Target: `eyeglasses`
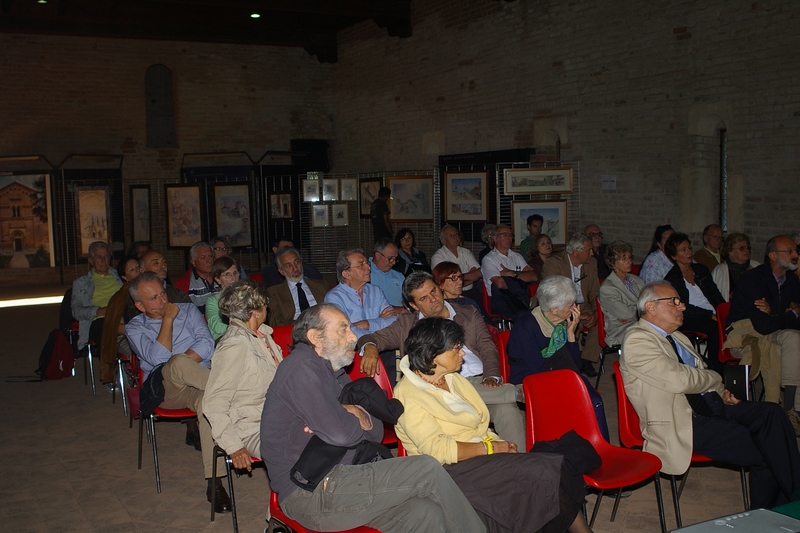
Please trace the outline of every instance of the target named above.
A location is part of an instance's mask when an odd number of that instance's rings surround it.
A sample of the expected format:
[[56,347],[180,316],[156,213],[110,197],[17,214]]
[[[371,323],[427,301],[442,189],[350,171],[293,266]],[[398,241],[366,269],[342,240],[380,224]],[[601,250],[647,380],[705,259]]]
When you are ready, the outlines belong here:
[[216,251],[220,252],[223,251],[227,251],[227,247],[214,247],[213,250]]
[[723,235],[717,235],[708,234],[706,235],[710,238],[717,239],[723,239]]
[[408,234],[400,239],[402,241],[410,240],[413,240],[413,237],[409,234]]
[[602,238],[604,234],[601,232],[592,232],[587,234],[587,236],[591,238],[597,237],[601,237]]
[[617,261],[626,262],[632,262],[634,258],[634,256],[632,255],[625,255],[617,258]]
[[361,261],[355,264],[352,264],[344,270],[348,270],[354,268],[359,269],[363,267],[369,263],[365,261]]
[[239,274],[238,270],[233,272],[225,272],[221,273],[220,277],[227,279],[234,278],[238,278],[240,274]]
[[683,302],[680,297],[675,296],[677,297],[672,297],[658,298],[651,301],[669,301],[676,307],[678,307],[683,304]]
[[514,234],[510,232],[500,232],[495,235],[498,237],[513,237]]
[[776,252],[781,253],[787,253],[789,254],[794,253],[798,253],[798,250],[800,250],[800,247],[796,248],[794,248],[783,250],[776,250]]
[[578,278],[575,278],[573,279],[574,283],[579,283],[588,276],[586,275],[588,274],[584,274]]
[[734,249],[741,251],[751,251],[751,246],[738,246]]
[[456,274],[444,278],[453,282],[455,282],[461,280],[463,280],[464,276],[460,274],[456,275]]
[[376,252],[380,255],[385,258],[388,262],[392,263],[396,262],[397,258],[397,256],[388,257],[381,252]]

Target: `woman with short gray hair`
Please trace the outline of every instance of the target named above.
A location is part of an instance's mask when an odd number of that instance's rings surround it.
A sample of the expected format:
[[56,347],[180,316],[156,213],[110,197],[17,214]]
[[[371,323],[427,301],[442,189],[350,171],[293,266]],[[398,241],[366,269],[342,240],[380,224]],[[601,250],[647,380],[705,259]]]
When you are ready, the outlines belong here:
[[572,279],[562,276],[554,275],[546,278],[541,282],[536,294],[539,305],[527,313],[520,313],[516,319],[508,341],[507,348],[510,370],[510,384],[521,384],[526,376],[554,370],[565,369],[571,370],[580,375],[592,400],[600,429],[604,437],[609,441],[609,434],[604,411],[602,399],[586,378],[580,374],[581,354],[578,339],[580,328],[580,311],[576,303],[577,295]]
[[621,344],[625,330],[637,320],[636,302],[640,292],[645,284],[641,278],[631,273],[633,261],[632,247],[629,243],[621,241],[613,241],[606,249],[604,260],[611,270],[611,274],[605,279],[600,288],[598,297],[604,317],[604,327],[606,335],[606,345],[611,346]]
[[234,467],[250,471],[251,457],[260,457],[260,421],[265,395],[282,358],[281,350],[271,337],[272,329],[263,323],[266,317],[268,300],[265,289],[259,283],[252,280],[241,280],[224,288],[219,299],[219,309],[230,321],[229,327],[218,343],[213,356],[213,365],[206,385],[203,403],[203,413],[209,421],[215,442],[231,457]]

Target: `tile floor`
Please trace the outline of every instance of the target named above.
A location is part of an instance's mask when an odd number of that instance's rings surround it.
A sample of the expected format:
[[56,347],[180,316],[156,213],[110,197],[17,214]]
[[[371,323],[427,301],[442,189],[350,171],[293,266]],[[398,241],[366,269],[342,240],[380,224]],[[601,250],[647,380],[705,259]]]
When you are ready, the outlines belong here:
[[[129,429],[120,404],[112,405],[111,396],[101,386],[93,398],[89,385],[84,385],[82,361],[77,362],[77,377],[56,382],[31,382],[46,335],[57,323],[58,305],[0,309],[0,412],[3,457],[0,471],[0,531],[21,532],[231,532],[232,526],[229,513],[218,517],[216,522],[210,523],[200,454],[184,444],[184,427],[178,423],[161,423],[157,426],[163,493],[156,493],[152,453],[145,447],[142,470],[136,470],[137,428]],[[682,499],[683,525],[742,510],[738,470],[713,467],[693,468]],[[604,498],[594,529],[597,533],[659,531],[653,483],[648,483],[622,501],[615,523],[609,521],[614,499]],[[267,505],[266,477],[263,469],[256,469],[251,477],[236,478],[235,484],[240,530],[244,533],[261,533],[265,528],[264,516]],[[602,378],[600,386],[611,428],[612,440],[616,442],[616,404],[613,381],[610,374]],[[676,526],[669,495],[669,482],[665,477],[662,481],[669,529]],[[587,497],[590,509],[596,497]]]

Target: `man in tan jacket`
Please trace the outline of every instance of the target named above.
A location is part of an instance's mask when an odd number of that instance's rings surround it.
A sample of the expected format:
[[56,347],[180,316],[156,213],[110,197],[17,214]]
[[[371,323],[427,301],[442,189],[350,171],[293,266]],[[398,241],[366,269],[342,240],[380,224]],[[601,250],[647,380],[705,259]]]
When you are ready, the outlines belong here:
[[640,427],[645,441],[644,450],[661,458],[664,473],[675,475],[683,474],[690,465],[692,452],[703,454],[716,461],[750,467],[751,508],[769,507],[800,499],[800,456],[792,427],[779,405],[771,403],[742,401],[723,388],[719,374],[707,369],[687,338],[676,330],[682,325],[685,305],[670,284],[662,281],[645,285],[636,303],[641,319],[627,330],[624,340],[620,364],[625,390],[640,418]]

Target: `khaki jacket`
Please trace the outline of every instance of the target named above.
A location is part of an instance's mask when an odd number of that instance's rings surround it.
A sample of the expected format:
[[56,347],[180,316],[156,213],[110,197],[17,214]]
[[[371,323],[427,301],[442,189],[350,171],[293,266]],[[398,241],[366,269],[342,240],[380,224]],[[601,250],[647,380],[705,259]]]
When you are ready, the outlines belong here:
[[[582,266],[581,275],[585,276],[580,283],[584,303],[580,305],[581,312],[586,312],[590,314],[596,314],[596,305],[595,301],[598,296],[599,290],[599,281],[598,277],[596,259],[591,257],[589,263]],[[565,252],[559,252],[548,257],[544,264],[542,271],[542,280],[553,275],[560,275],[566,277],[571,280],[573,279],[570,266],[569,255]]]

